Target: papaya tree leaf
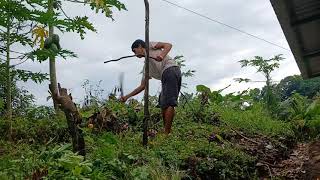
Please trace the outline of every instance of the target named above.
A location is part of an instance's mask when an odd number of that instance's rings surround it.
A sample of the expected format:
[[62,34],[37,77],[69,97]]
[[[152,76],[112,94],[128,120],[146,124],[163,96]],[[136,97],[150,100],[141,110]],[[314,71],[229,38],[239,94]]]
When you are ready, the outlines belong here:
[[34,42],[33,41],[34,45],[37,43],[39,43],[40,45],[41,50],[44,46],[45,37],[46,39],[48,36],[48,32],[45,28],[44,26],[36,26],[32,31],[32,37],[34,37],[35,35]]

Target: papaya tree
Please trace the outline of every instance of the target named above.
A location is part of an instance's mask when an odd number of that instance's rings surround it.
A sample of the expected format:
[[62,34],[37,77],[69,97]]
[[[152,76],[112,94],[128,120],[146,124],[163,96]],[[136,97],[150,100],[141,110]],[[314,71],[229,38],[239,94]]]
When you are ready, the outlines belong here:
[[[58,0],[50,0],[46,1],[42,0],[39,0],[40,2],[48,2],[39,9],[43,8],[47,10],[45,13],[39,13],[39,22],[43,26],[39,26],[33,31],[40,46],[38,50],[34,52],[38,59],[42,61],[49,59],[50,84],[53,89],[57,89],[57,82],[55,61],[57,56],[61,56],[64,58],[71,56],[75,57],[75,54],[71,52],[66,50],[62,50],[60,44],[58,35],[54,33],[55,28],[62,32],[77,32],[83,40],[86,31],[91,31],[96,32],[96,30],[93,25],[93,24],[89,22],[87,16],[79,16],[71,17],[67,15],[68,11],[64,11],[62,2]],[[112,12],[113,6],[119,10],[126,10],[125,6],[117,0],[64,0],[63,2],[66,3],[81,4],[86,5],[90,7],[98,13],[104,13],[107,18],[111,18],[113,21]],[[54,102],[55,109],[57,109],[56,103]],[[47,28],[48,28],[48,33],[45,33]]]
[[[65,59],[69,56],[76,57],[76,55],[72,52],[63,48],[60,44],[60,38],[58,34],[54,33],[54,29],[59,30],[62,34],[66,32],[74,32],[80,35],[81,39],[83,39],[86,31],[91,31],[96,32],[96,30],[89,21],[87,16],[80,16],[70,17],[63,9],[63,4],[58,0],[50,0],[46,1],[42,0],[37,0],[45,3],[41,4],[37,9],[46,9],[46,12],[38,12],[38,17],[37,22],[39,23],[36,28],[34,28],[32,32],[35,37],[35,42],[39,45],[38,49],[34,50],[29,57],[30,58],[42,61],[49,59],[50,79],[49,89],[54,103],[55,111],[59,107],[64,113],[67,120],[69,132],[71,134],[73,147],[73,151],[85,156],[85,144],[82,131],[79,126],[82,122],[82,118],[78,110],[73,101],[72,95],[67,93],[67,89],[62,87],[57,81],[56,74],[55,61],[57,56],[60,56]],[[107,17],[112,19],[112,13],[111,8],[115,6],[119,10],[125,9],[125,5],[116,0],[93,0],[87,1],[65,0],[64,3],[78,3],[90,6],[90,7],[98,12],[104,13]]]
[[[18,1],[14,0],[0,0],[0,53],[1,57],[0,62],[0,68],[1,74],[4,74],[5,79],[1,79],[5,82],[4,90],[5,89],[6,118],[9,122],[10,126],[10,136],[11,138],[12,124],[12,86],[15,86],[13,79],[27,81],[28,79],[32,79],[36,82],[41,82],[47,78],[47,75],[42,73],[36,73],[29,71],[21,69],[17,69],[16,66],[24,62],[28,57],[28,53],[19,52],[13,49],[13,47],[22,46],[27,46],[32,47],[32,40],[30,36],[30,29],[32,29],[34,20],[36,20],[35,15],[33,10],[27,7],[33,5],[29,2],[22,0]],[[22,62],[15,64],[11,65],[11,60],[21,60]]]
[[[266,103],[268,109],[271,110],[275,102],[275,100],[274,96],[272,92],[272,81],[271,74],[275,69],[279,68],[280,63],[279,62],[284,59],[281,54],[279,54],[270,59],[263,59],[265,58],[259,56],[255,56],[254,59],[246,59],[239,61],[241,65],[241,67],[246,67],[250,66],[256,68],[258,73],[262,73],[266,80],[265,79],[266,86],[266,90],[264,94],[264,99]],[[239,82],[243,81],[248,82],[252,80],[248,79],[238,78]]]

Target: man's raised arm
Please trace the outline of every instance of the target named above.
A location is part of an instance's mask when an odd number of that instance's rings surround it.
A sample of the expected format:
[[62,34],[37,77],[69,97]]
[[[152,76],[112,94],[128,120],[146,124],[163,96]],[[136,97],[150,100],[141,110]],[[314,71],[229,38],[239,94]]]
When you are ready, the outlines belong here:
[[159,42],[153,47],[156,49],[161,49],[162,51],[162,53],[157,58],[158,61],[162,61],[165,56],[167,56],[167,55],[170,51],[172,47],[172,44],[169,43]]

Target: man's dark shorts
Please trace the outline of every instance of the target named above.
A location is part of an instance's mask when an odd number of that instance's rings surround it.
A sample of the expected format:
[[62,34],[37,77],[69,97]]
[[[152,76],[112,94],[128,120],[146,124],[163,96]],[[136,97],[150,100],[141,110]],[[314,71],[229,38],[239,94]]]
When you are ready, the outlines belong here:
[[175,107],[178,105],[178,102],[177,102],[179,94],[181,87],[181,72],[179,67],[177,66],[173,66],[168,68],[163,72],[161,81],[162,83],[162,91],[159,98],[159,104],[162,109],[165,109],[170,106]]

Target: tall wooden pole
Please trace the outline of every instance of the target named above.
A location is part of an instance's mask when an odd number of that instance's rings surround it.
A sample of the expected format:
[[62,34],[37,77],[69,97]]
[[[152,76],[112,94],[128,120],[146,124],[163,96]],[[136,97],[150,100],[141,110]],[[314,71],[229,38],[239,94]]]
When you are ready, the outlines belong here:
[[12,92],[11,85],[12,87],[11,77],[10,58],[10,49],[11,43],[10,34],[11,22],[10,15],[8,15],[7,20],[7,24],[6,43],[6,81],[7,79],[6,84],[6,117],[8,120],[10,124],[10,130],[9,128],[10,134],[10,140],[12,137]]
[[144,0],[145,6],[145,39],[146,47],[145,66],[145,82],[144,101],[144,110],[143,129],[143,145],[146,146],[147,146],[148,142],[147,129],[148,131],[148,122],[150,118],[149,107],[149,4],[148,0]]

